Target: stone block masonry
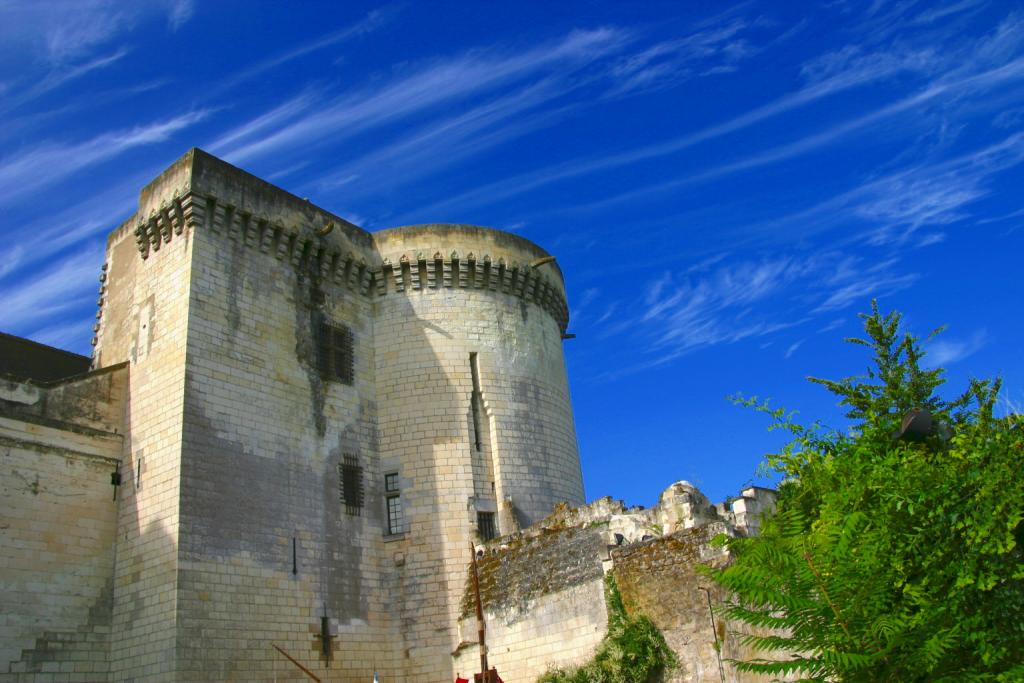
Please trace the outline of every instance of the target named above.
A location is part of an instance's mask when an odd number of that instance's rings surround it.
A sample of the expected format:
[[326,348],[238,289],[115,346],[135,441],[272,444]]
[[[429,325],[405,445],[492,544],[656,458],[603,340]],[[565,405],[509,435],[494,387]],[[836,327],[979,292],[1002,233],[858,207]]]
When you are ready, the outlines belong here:
[[[103,391],[49,389],[53,404],[66,406],[62,420],[75,426],[34,436],[46,449],[18,448],[9,465],[35,483],[66,473],[67,452],[92,452],[80,440],[100,439],[107,460],[89,460],[68,483],[102,525],[83,565],[64,545],[54,550],[53,567],[77,567],[73,573],[89,586],[66,607],[60,599],[33,608],[6,595],[15,568],[4,567],[5,597],[13,607],[0,621],[0,675],[14,680],[238,681],[302,680],[304,674],[274,649],[276,645],[326,680],[450,680],[469,544],[490,533],[507,534],[546,517],[558,502],[580,505],[585,500],[561,343],[569,323],[560,269],[544,250],[520,237],[487,228],[442,223],[372,233],[196,149],[184,156],[142,190],[137,213],[110,234],[100,277],[92,382],[117,368],[118,382]],[[29,512],[44,494],[12,497],[12,527],[2,536],[36,567],[30,540],[44,531]],[[41,391],[31,380],[10,387],[12,402],[0,404],[0,417],[15,431],[32,416],[31,399]],[[36,597],[67,583],[57,571],[21,589]],[[78,504],[51,493],[46,508],[55,520]],[[116,469],[121,477],[115,502],[109,477]],[[578,624],[584,641],[589,635],[585,609]]]
[[122,421],[123,397],[128,378],[128,366],[122,365],[60,382],[39,385],[0,379],[0,570],[0,682],[56,680],[78,683],[107,680],[112,622],[112,599],[118,503],[111,477],[119,471],[124,443],[117,427]]

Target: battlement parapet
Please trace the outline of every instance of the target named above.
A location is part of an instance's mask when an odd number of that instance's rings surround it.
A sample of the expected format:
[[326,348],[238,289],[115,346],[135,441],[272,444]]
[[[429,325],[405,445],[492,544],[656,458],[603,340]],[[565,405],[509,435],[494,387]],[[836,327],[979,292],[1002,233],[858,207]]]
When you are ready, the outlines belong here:
[[408,254],[401,254],[397,264],[387,257],[383,259],[376,283],[379,296],[391,293],[405,293],[443,288],[487,290],[511,295],[536,304],[550,314],[564,334],[568,324],[568,307],[565,296],[559,287],[530,264],[516,261],[507,262],[503,256],[493,260],[489,253],[480,257],[469,251],[463,258],[456,249],[448,255],[437,251],[429,259],[423,251],[416,252],[411,259]]
[[[568,325],[569,309],[561,282],[561,272],[554,266],[558,281],[546,276],[538,265],[517,260],[511,255],[534,256],[521,245],[527,245],[542,255],[533,259],[544,259],[547,254],[521,238],[484,228],[471,227],[479,234],[493,233],[503,240],[517,239],[508,257],[453,250],[449,252],[416,250],[412,255],[403,252],[394,260],[375,251],[351,248],[351,240],[333,240],[331,234],[338,223],[325,213],[322,226],[316,227],[304,216],[302,222],[288,222],[232,205],[214,195],[189,190],[165,200],[134,224],[135,243],[143,261],[188,230],[204,229],[289,264],[296,268],[365,296],[407,293],[445,288],[486,290],[510,295],[534,303],[550,314],[564,334]],[[405,232],[415,235],[425,242],[431,239],[431,233],[422,226],[385,230],[386,240]],[[446,229],[465,227],[440,225],[435,227],[440,235]],[[348,223],[347,229],[362,230]]]

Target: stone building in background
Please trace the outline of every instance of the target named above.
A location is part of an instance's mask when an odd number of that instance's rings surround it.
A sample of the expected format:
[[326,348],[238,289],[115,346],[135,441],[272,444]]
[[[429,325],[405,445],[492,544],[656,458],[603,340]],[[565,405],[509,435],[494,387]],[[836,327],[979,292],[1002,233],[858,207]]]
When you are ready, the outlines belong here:
[[[369,232],[194,148],[141,191],[138,212],[110,235],[102,272],[92,360],[4,335],[0,340],[0,613],[0,681],[236,681],[309,680],[285,654],[326,681],[450,681],[469,647],[460,634],[471,544],[498,537],[523,538],[560,503],[582,506],[584,495],[562,348],[569,317],[561,272],[547,252],[514,234],[465,225],[424,225]],[[601,557],[636,540],[637,530],[657,525],[663,533],[748,523],[688,491],[658,505],[658,521],[623,510],[609,512],[608,534],[589,542]],[[579,616],[588,636],[573,640],[547,637],[565,626],[557,616],[534,621],[543,646],[525,641],[510,619],[503,676],[510,683],[529,680],[549,665],[584,659],[603,632],[600,610]],[[541,611],[564,592],[559,589],[518,604],[518,616]],[[598,560],[564,587],[585,593]]]

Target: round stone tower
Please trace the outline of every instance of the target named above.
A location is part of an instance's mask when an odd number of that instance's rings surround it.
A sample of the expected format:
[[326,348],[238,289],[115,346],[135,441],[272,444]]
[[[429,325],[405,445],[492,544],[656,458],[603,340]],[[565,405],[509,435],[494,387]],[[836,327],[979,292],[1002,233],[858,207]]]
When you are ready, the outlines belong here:
[[[472,496],[478,512],[502,512],[495,531],[502,534],[545,517],[557,502],[583,503],[582,481],[562,347],[568,313],[561,273],[550,254],[527,240],[502,231],[465,225],[438,224],[404,227],[378,232],[374,236],[383,264],[375,322],[379,419],[383,458],[396,446],[400,452],[412,446],[411,432],[430,437],[422,446],[451,448],[451,455],[426,459],[446,480],[473,481]],[[408,462],[410,468],[429,466],[423,458]],[[445,471],[445,464],[472,470]]]
[[[406,600],[404,622],[412,627],[407,636],[414,643],[430,642],[437,623],[456,623],[471,542],[507,533],[546,517],[557,502],[584,503],[582,479],[562,347],[568,316],[562,274],[551,255],[526,239],[501,231],[466,225],[434,224],[395,228],[373,234],[382,263],[374,306],[375,365],[381,468],[399,499],[408,560],[404,570]],[[411,653],[413,678],[444,670],[434,658],[447,656],[454,643],[448,641]],[[445,575],[446,595],[417,595],[417,586],[438,585],[437,574]]]

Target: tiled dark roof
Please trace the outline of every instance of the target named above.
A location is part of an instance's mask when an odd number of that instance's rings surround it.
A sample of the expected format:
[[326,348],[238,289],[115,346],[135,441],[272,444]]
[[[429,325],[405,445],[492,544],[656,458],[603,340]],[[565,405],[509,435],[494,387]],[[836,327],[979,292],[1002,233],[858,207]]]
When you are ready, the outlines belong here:
[[89,357],[52,347],[27,339],[0,332],[0,375],[7,375],[23,380],[31,380],[38,383],[54,381],[87,372],[91,362]]

